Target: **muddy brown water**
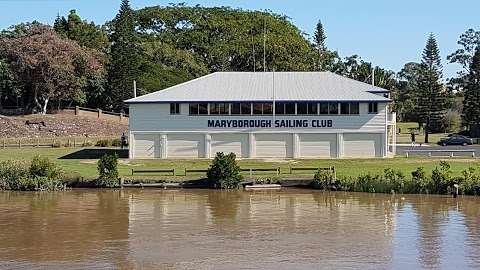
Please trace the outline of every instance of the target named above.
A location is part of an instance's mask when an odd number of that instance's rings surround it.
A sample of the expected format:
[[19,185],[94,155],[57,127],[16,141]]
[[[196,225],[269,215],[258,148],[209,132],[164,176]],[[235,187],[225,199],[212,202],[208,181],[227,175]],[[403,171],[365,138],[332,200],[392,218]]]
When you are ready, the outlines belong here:
[[480,198],[462,197],[458,199],[442,196],[396,195],[332,192],[291,189],[279,191],[257,192],[203,190],[125,190],[112,191],[78,190],[56,193],[0,192],[0,269],[480,269]]

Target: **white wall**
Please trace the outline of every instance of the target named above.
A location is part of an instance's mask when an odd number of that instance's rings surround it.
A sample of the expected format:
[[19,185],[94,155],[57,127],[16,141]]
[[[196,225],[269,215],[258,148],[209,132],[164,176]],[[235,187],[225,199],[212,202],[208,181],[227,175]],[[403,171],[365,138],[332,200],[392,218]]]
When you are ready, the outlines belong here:
[[[279,133],[283,132],[287,133],[296,132],[328,133],[359,132],[374,133],[385,132],[386,120],[386,103],[379,103],[378,110],[378,114],[368,114],[368,103],[360,103],[360,115],[300,115],[278,116],[262,116],[254,115],[250,116],[238,115],[225,116],[213,115],[201,115],[189,116],[189,104],[181,104],[181,115],[170,115],[170,108],[168,103],[157,104],[152,103],[148,104],[131,104],[129,113],[130,117],[130,132],[136,132],[140,131],[145,132],[197,132],[209,133],[222,132],[274,132]],[[305,119],[309,121],[314,120],[332,120],[334,125],[330,128],[242,128],[208,128],[207,124],[208,120],[217,120],[222,120],[272,120]]]

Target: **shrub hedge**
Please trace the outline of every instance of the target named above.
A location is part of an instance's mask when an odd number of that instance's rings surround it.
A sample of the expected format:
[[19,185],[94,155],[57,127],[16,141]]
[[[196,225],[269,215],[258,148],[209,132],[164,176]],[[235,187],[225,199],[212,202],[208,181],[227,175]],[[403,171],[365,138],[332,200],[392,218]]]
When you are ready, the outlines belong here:
[[401,171],[390,168],[385,169],[383,174],[363,174],[356,177],[347,177],[339,178],[334,182],[333,175],[323,171],[319,171],[314,175],[313,187],[320,189],[337,189],[347,191],[379,193],[388,193],[392,192],[403,193],[434,194],[449,194],[455,192],[455,185],[458,185],[460,194],[471,195],[480,195],[480,172],[474,168],[470,168],[462,172],[462,176],[458,177],[452,177],[451,174],[450,166],[447,162],[443,161],[437,167],[433,169],[429,176],[423,167],[419,167],[415,171],[411,172],[411,177],[405,176]]

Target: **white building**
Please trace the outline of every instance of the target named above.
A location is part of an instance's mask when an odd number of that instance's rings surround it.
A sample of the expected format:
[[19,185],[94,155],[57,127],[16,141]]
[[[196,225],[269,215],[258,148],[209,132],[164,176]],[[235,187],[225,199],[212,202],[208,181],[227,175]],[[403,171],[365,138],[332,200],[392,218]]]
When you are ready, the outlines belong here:
[[217,72],[159,91],[125,101],[130,106],[130,145],[129,152],[130,158],[140,159],[161,158],[213,158],[216,152],[232,152],[242,158],[359,158],[388,157],[395,153],[395,114],[388,111],[389,98],[387,90],[328,72]]

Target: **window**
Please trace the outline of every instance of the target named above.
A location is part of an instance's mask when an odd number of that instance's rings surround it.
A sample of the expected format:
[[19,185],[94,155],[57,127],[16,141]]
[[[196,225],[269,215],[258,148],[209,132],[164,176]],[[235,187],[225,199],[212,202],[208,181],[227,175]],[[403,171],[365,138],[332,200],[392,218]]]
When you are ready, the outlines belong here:
[[332,115],[338,114],[338,103],[328,103],[329,110],[329,114],[334,114]]
[[250,115],[251,113],[251,103],[241,103],[241,114],[246,115]]
[[253,114],[255,115],[259,115],[263,114],[262,105],[262,103],[254,103],[253,106]]
[[271,103],[253,103],[253,114],[256,115],[270,115],[272,114],[273,104]]
[[227,103],[210,103],[210,114],[213,115],[228,115],[229,113],[229,104]]
[[358,115],[359,113],[359,103],[343,103],[341,104],[341,108],[340,110],[341,114],[348,115],[346,114],[354,115]]
[[325,115],[329,114],[329,107],[328,103],[320,103],[320,114]]
[[285,113],[285,108],[284,103],[276,102],[275,105],[275,114],[278,115],[284,115]]
[[308,103],[308,114],[311,115],[316,115],[318,111],[317,103]]
[[201,115],[207,115],[208,113],[208,103],[199,103],[198,106],[198,114]]
[[372,103],[369,103],[369,107],[368,111],[371,115],[372,114],[378,113],[378,103],[374,102],[370,102]]
[[354,115],[358,115],[359,113],[359,103],[350,103],[350,114]]
[[199,104],[197,103],[192,103],[190,104],[189,105],[189,114],[192,115],[197,115],[198,113],[198,108]]
[[341,103],[340,109],[340,113],[343,114],[349,114],[349,108],[350,106],[349,105],[351,104],[347,103]]
[[295,105],[297,104],[293,103],[285,103],[285,114],[292,115],[294,115],[296,112]]
[[174,115],[175,114],[180,114],[180,103],[170,103],[170,114]]
[[266,115],[271,115],[273,112],[273,104],[271,103],[263,103],[263,114]]
[[240,114],[240,103],[231,103],[231,113],[232,115],[236,115]]
[[308,110],[308,104],[306,103],[297,103],[297,114],[302,115],[303,115],[307,114]]

